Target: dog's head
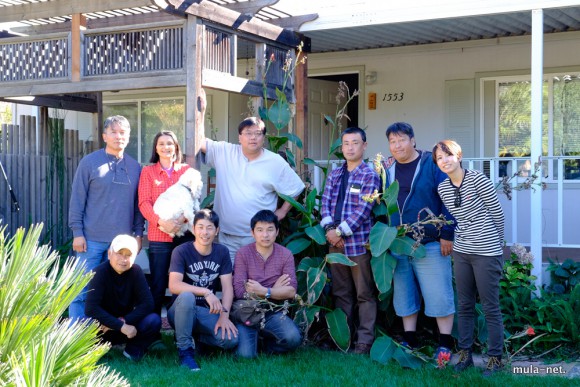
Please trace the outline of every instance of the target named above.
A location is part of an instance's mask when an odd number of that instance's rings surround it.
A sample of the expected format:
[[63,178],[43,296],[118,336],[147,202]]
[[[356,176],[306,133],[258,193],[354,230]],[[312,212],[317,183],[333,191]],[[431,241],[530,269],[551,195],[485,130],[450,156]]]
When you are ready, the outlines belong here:
[[193,168],[189,168],[179,179],[179,183],[187,187],[191,192],[194,199],[199,199],[201,195],[201,192],[203,185],[200,172]]

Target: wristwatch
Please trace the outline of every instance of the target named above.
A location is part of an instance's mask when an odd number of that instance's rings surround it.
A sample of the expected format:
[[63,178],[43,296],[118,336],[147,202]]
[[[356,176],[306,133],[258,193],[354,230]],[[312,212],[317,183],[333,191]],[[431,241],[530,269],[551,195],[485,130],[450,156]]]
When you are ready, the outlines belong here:
[[337,227],[335,230],[336,235],[339,237],[343,236],[342,235],[342,234],[341,230]]
[[267,291],[265,295],[265,298],[268,299],[271,297],[271,288],[267,288]]

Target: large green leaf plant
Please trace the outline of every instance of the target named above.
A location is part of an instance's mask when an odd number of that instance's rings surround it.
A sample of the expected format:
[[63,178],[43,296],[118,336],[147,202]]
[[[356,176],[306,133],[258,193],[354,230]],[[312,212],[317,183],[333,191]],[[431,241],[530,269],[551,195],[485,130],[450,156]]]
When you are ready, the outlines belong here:
[[5,227],[0,228],[0,385],[17,386],[79,385],[86,386],[126,386],[128,382],[104,365],[97,365],[98,360],[108,351],[109,346],[98,342],[98,326],[93,323],[72,323],[61,318],[70,303],[83,289],[91,278],[91,274],[84,274],[84,268],[73,259],[68,259],[61,268],[58,254],[47,246],[40,246],[38,242],[43,225],[34,225],[27,231],[21,228],[9,239],[5,233]]

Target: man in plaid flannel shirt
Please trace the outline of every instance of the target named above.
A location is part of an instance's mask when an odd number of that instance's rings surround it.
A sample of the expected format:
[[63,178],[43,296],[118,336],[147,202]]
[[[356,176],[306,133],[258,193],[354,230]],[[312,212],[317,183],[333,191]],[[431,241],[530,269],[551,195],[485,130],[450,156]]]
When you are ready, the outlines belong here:
[[[356,127],[346,128],[342,135],[342,151],[346,161],[341,167],[334,170],[328,176],[322,199],[322,219],[321,224],[325,229],[330,253],[343,253],[358,265],[352,267],[340,264],[331,264],[332,288],[336,306],[342,309],[345,313],[352,331],[356,333],[355,353],[368,354],[374,340],[374,328],[377,310],[374,281],[370,263],[371,257],[365,246],[368,240],[371,227],[371,211],[374,204],[363,201],[362,197],[373,193],[379,186],[379,176],[362,160],[367,146],[365,131]],[[353,328],[353,313],[355,305],[358,305],[358,327]]]

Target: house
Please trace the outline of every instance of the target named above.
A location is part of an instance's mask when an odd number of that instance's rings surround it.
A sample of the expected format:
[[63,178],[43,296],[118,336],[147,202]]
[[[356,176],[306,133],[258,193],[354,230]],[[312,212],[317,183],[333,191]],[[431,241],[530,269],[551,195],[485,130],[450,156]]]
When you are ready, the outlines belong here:
[[[210,120],[206,122],[207,136],[235,141],[235,126],[248,111],[248,96],[258,97],[262,58],[273,52],[281,63],[287,50],[304,40],[308,59],[286,91],[291,99],[295,98],[296,116],[290,128],[305,139],[304,156],[325,160],[330,135],[324,114],[334,115],[337,81],[343,81],[361,93],[349,109],[351,124],[367,128],[369,145],[367,154],[388,153],[384,131],[391,122],[407,121],[416,128],[418,147],[429,149],[441,137],[458,139],[471,166],[482,169],[496,181],[503,175],[533,173],[533,163],[543,155],[542,176],[548,189],[517,191],[511,201],[501,196],[507,216],[507,243],[519,242],[529,245],[539,261],[542,256],[564,258],[580,255],[580,236],[574,226],[580,210],[577,199],[580,187],[580,109],[575,102],[580,92],[580,1],[550,0],[453,0],[441,3],[424,0],[401,2],[319,0],[315,2],[285,0],[225,1],[132,0],[88,3],[70,0],[53,0],[40,3],[25,1],[0,2],[0,22],[23,21],[26,25],[9,30],[27,36],[0,39],[0,97],[44,96],[44,106],[65,106],[55,90],[87,108],[92,134],[95,139],[103,113],[118,112],[131,117],[139,133],[131,152],[146,163],[152,134],[158,130],[159,118],[147,113],[162,108],[173,121],[162,120],[181,132],[188,151],[188,161],[195,164],[195,95],[202,85],[210,95]],[[47,49],[51,54],[41,63],[31,58]],[[96,99],[74,97],[80,93],[95,93]],[[272,92],[280,75],[280,68],[268,91]],[[24,78],[21,72],[35,73],[34,78]],[[513,184],[524,181],[525,177],[514,178]]]

